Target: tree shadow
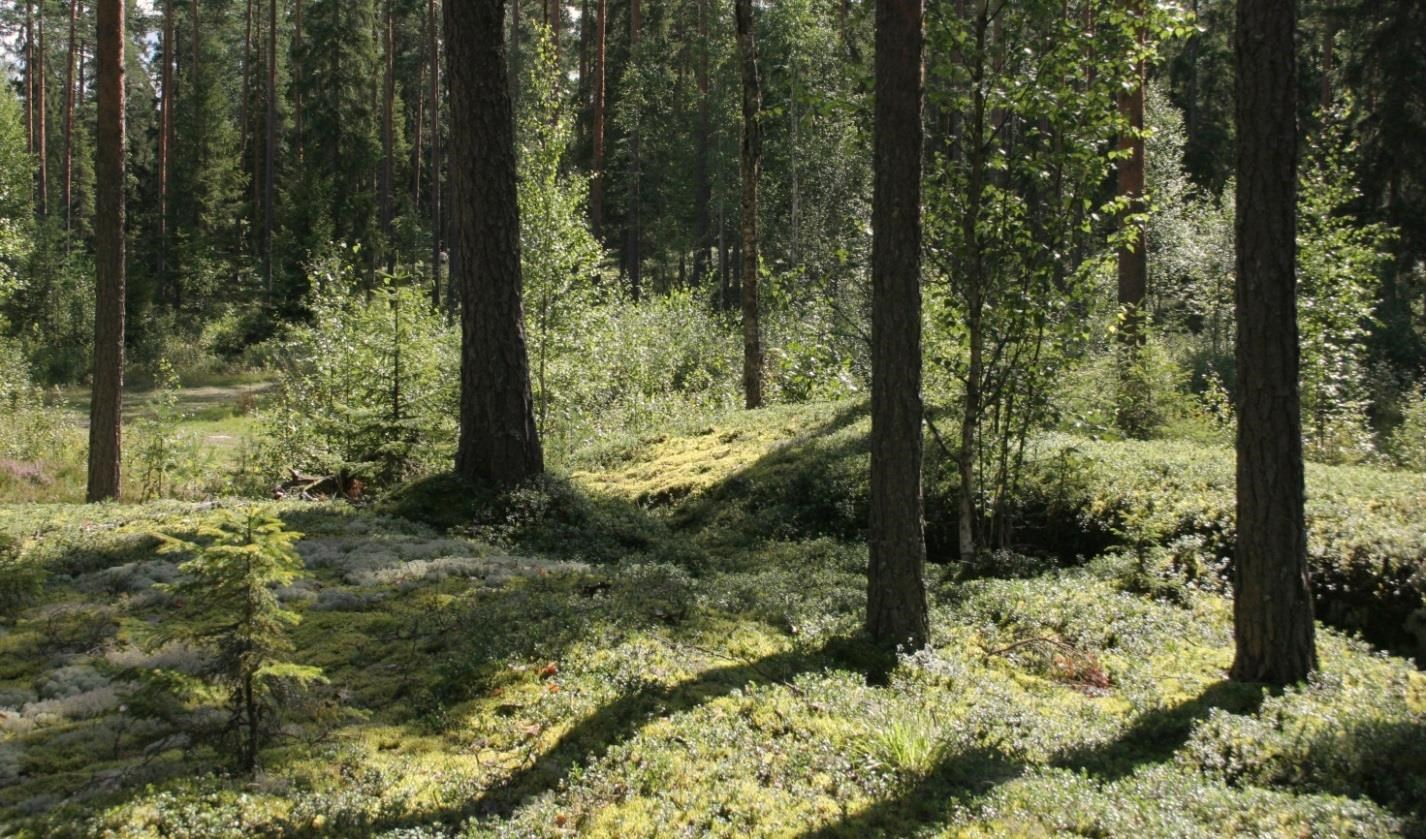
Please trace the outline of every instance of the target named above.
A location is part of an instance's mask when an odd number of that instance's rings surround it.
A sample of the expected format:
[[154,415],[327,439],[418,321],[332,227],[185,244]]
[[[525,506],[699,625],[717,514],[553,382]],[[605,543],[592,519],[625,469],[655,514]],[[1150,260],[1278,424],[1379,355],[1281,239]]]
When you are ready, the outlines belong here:
[[690,711],[750,685],[783,684],[800,693],[790,682],[799,674],[835,668],[861,672],[871,681],[895,666],[895,658],[861,638],[835,638],[813,651],[790,651],[707,670],[674,685],[647,686],[610,702],[579,722],[554,745],[496,785],[484,790],[478,797],[437,812],[399,818],[373,826],[379,831],[439,822],[454,824],[469,818],[502,819],[510,817],[522,805],[545,792],[558,788],[576,767],[590,765],[617,746],[628,741],[651,721]]
[[[920,776],[892,798],[883,800],[832,824],[802,833],[803,839],[881,835],[906,835],[941,822],[946,815],[948,801],[976,798],[1019,776],[1032,765],[986,746],[977,746],[949,754],[930,771]],[[1139,716],[1125,731],[1108,743],[1065,751],[1051,760],[1049,766],[1084,771],[1105,781],[1124,777],[1141,765],[1166,762],[1187,740],[1195,723],[1216,707],[1235,713],[1251,713],[1259,707],[1264,693],[1260,687],[1223,681],[1211,685],[1194,698],[1170,707],[1149,711]]]

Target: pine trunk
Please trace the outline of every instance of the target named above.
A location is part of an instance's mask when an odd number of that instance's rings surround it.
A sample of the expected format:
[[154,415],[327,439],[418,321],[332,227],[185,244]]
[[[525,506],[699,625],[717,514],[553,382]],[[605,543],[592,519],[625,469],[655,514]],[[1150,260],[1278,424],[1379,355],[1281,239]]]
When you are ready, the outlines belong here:
[[443,166],[442,145],[441,72],[439,27],[436,0],[428,0],[428,56],[430,71],[429,76],[431,168],[432,236],[430,265],[433,307],[439,309],[441,302],[441,276],[443,220],[443,200],[442,177]]
[[174,66],[173,53],[175,29],[173,4],[176,0],[164,0],[161,43],[162,56],[161,81],[161,108],[159,134],[159,248],[157,258],[158,275],[161,286],[167,290],[166,297],[176,305],[176,295],[170,287],[172,279],[168,277],[167,264],[169,233],[169,193],[174,97]]
[[67,233],[72,232],[73,210],[73,136],[76,96],[76,75],[78,0],[71,0],[69,7],[69,20],[64,119],[64,174],[63,195],[65,218],[65,229]]
[[273,239],[275,204],[275,181],[277,146],[277,34],[278,0],[270,0],[269,6],[265,136],[265,148],[263,182],[263,244],[262,249],[264,273],[269,299],[274,290]]
[[593,81],[592,158],[590,193],[590,215],[592,232],[596,238],[602,238],[605,179],[604,167],[605,147],[606,53],[607,0],[597,0]]
[[[628,272],[631,296],[636,303],[640,300],[642,292],[642,260],[641,245],[642,241],[641,208],[642,199],[641,186],[641,134],[637,116],[629,137],[630,161],[629,201],[627,223],[626,267]],[[640,0],[630,0],[630,64],[636,63],[642,21]]]
[[695,170],[695,235],[696,249],[693,264],[694,284],[703,282],[708,269],[709,253],[713,246],[710,221],[711,186],[710,177],[711,107],[709,99],[710,87],[708,55],[709,51],[709,0],[697,0],[697,43],[693,46],[697,53],[695,74],[698,93],[698,107]]
[[924,576],[925,553],[922,486],[921,307],[920,279],[923,16],[922,0],[876,0],[873,234],[873,344],[870,553],[867,632],[879,643],[917,650],[927,644],[929,628]]
[[519,217],[516,190],[516,165],[513,112],[502,31],[504,0],[466,0],[445,4],[447,69],[451,100],[451,175],[454,187],[455,245],[461,257],[453,267],[460,290],[462,345],[460,431],[455,471],[463,476],[501,485],[512,485],[543,471],[542,455],[535,424],[522,312]]
[[395,88],[395,43],[394,20],[391,0],[387,0],[383,40],[385,56],[382,113],[382,131],[383,163],[381,172],[379,201],[383,242],[382,246],[386,254],[386,266],[388,271],[395,270],[394,221],[395,158],[394,122]]
[[1296,301],[1297,75],[1294,40],[1296,0],[1239,0],[1237,11],[1236,61],[1237,79],[1237,362],[1239,417],[1237,448],[1237,542],[1234,590],[1236,656],[1231,673],[1234,680],[1282,685],[1302,681],[1317,667],[1312,603],[1307,564]]
[[98,53],[98,115],[96,143],[96,200],[95,229],[96,293],[95,350],[90,418],[87,498],[91,502],[120,498],[122,385],[123,381],[125,312],[125,63],[125,0],[98,0],[97,13]]
[[744,348],[743,382],[746,408],[755,409],[762,406],[762,354],[759,318],[759,231],[758,222],[759,202],[758,191],[762,161],[760,116],[761,108],[761,93],[757,62],[752,0],[735,0],[735,13],[742,86],[741,201],[741,294]]
[[38,39],[37,119],[38,123],[36,145],[38,158],[37,171],[38,212],[41,217],[48,216],[49,207],[48,194],[48,160],[49,154],[47,132],[47,83],[46,61],[47,51],[45,29],[44,2],[38,8],[37,24],[39,32]]
[[[1145,172],[1144,111],[1145,101],[1145,63],[1141,60],[1135,64],[1135,81],[1132,88],[1120,93],[1118,107],[1126,128],[1119,140],[1119,149],[1124,155],[1117,164],[1118,195],[1127,202],[1124,212],[1126,217],[1139,216],[1144,210]],[[1122,312],[1123,320],[1120,336],[1123,345],[1136,347],[1143,342],[1143,308],[1147,293],[1147,274],[1148,270],[1145,233],[1141,223],[1126,219],[1124,224],[1133,226],[1127,233],[1127,241],[1121,244],[1117,252],[1118,303]],[[1130,0],[1133,13],[1144,14],[1142,0]],[[1141,48],[1147,36],[1147,30],[1141,26],[1138,33]]]

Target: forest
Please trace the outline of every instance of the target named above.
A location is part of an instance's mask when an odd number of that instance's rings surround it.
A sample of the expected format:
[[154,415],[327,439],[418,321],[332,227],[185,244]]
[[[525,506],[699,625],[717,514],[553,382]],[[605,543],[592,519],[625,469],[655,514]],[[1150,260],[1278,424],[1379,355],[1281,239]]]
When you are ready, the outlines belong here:
[[0,837],[1035,837],[1426,837],[1426,5],[1417,0],[2,0],[0,11],[0,600]]

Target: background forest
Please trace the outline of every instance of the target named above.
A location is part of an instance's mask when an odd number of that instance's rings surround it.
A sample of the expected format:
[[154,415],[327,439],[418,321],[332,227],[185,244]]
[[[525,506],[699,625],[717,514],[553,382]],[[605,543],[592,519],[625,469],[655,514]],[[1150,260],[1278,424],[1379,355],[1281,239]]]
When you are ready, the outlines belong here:
[[1299,0],[1297,287],[1307,546],[1322,665],[1309,682],[1274,691],[1231,682],[1236,406],[1234,0],[934,0],[926,5],[921,260],[927,650],[890,655],[860,635],[867,596],[873,285],[875,4],[858,0],[506,0],[506,36],[515,136],[524,337],[544,475],[500,491],[451,476],[462,423],[462,249],[443,0],[135,0],[128,5],[124,465],[121,504],[83,507],[100,230],[95,0],[6,0],[0,11],[8,83],[0,91],[0,835],[940,835],[1426,835],[1426,375],[1426,7],[1416,0]]

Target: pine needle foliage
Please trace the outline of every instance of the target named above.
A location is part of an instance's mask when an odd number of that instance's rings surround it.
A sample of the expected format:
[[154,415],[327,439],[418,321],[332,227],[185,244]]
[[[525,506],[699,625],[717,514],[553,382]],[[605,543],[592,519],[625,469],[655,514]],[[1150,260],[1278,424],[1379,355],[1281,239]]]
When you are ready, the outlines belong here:
[[183,578],[168,588],[180,599],[178,619],[163,635],[164,640],[180,639],[210,650],[215,655],[211,675],[216,685],[228,691],[233,715],[230,730],[238,735],[237,755],[243,770],[255,770],[262,737],[273,721],[275,696],[285,687],[303,687],[324,679],[320,669],[295,663],[286,657],[294,649],[288,633],[302,620],[299,614],[282,606],[273,589],[293,582],[304,567],[293,545],[303,534],[285,529],[282,521],[269,509],[251,508],[223,511],[203,523],[194,542],[163,534],[160,552],[189,554],[193,557],[179,565]]

